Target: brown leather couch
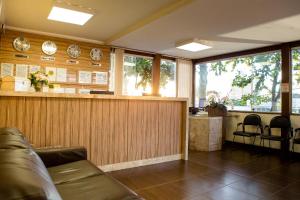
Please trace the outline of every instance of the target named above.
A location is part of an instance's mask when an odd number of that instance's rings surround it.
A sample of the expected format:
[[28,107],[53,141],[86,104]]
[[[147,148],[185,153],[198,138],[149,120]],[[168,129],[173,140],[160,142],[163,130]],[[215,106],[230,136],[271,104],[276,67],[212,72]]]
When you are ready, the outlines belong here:
[[34,200],[100,200],[132,200],[141,199],[133,192],[103,172],[87,160],[87,154],[85,148],[67,148],[33,149],[18,129],[12,128],[0,128],[0,200],[19,200],[23,199]]

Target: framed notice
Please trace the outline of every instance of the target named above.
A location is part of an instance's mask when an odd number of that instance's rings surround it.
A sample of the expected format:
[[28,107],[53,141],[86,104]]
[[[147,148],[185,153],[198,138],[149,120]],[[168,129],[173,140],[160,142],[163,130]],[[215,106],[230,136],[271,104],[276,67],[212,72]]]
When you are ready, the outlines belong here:
[[289,84],[290,83],[281,83],[281,90],[283,93],[287,93],[290,91],[289,87],[290,89]]
[[95,74],[94,84],[99,84],[103,85],[101,84],[106,85],[108,82],[108,73],[106,72],[94,72]]
[[56,76],[57,72],[55,67],[46,67],[46,69],[45,70],[48,75],[49,81],[55,82],[56,80]]
[[67,82],[67,69],[65,68],[56,68],[56,81],[59,82]]
[[33,73],[39,71],[40,70],[40,66],[36,65],[29,65],[29,73]]
[[91,82],[92,78],[92,73],[88,71],[79,71],[78,74],[78,82],[81,83],[87,84],[91,84],[92,80]]
[[9,76],[13,76],[14,64],[10,63],[1,63],[1,77]]
[[16,64],[16,77],[27,78],[28,76],[28,65],[24,64]]

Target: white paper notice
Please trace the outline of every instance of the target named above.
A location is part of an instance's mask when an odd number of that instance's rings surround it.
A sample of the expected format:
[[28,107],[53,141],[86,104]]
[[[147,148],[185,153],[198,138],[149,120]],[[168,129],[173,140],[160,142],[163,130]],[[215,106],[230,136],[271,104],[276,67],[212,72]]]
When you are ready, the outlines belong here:
[[76,89],[74,88],[65,88],[65,93],[71,94],[75,94],[76,93]]
[[30,65],[29,68],[29,73],[33,73],[39,71],[40,70],[40,66],[34,65]]
[[13,74],[14,64],[10,63],[1,63],[1,77],[8,76],[13,76]]
[[90,94],[90,91],[92,90],[88,89],[79,89],[78,93],[81,94]]
[[56,74],[56,68],[54,67],[46,67],[45,70],[46,68],[46,72],[48,75],[49,81],[54,82],[56,81],[56,76],[57,72]]
[[28,65],[22,64],[16,64],[16,77],[18,77],[27,78],[28,76]]
[[56,71],[56,81],[59,82],[67,82],[67,69],[65,68],[57,68]]
[[96,76],[95,75],[94,83],[97,84],[107,84],[108,80],[108,73],[106,72],[94,72]]
[[79,73],[78,82],[81,83],[90,84],[92,79],[92,73],[88,71],[79,71]]

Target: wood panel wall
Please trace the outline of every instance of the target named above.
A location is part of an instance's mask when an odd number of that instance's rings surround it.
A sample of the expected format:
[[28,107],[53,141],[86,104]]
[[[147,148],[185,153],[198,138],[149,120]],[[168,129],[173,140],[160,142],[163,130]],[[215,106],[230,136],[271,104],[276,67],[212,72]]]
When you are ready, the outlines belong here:
[[[29,33],[19,32],[10,30],[6,30],[0,37],[0,63],[26,64],[31,65],[38,65],[43,68],[48,67],[58,67],[67,69],[68,76],[77,77],[77,82],[61,83],[61,87],[95,89],[108,90],[108,85],[82,84],[78,83],[78,70],[89,71],[94,71],[109,72],[110,66],[110,47],[102,45],[89,43],[66,39],[48,36]],[[43,42],[47,40],[50,40],[55,42],[58,48],[57,52],[54,56],[56,61],[42,61],[40,56],[46,56],[42,51],[41,47]],[[18,52],[14,49],[12,44],[14,39],[20,36],[22,36],[29,40],[31,47],[28,51],[24,52]],[[92,61],[90,58],[90,50],[93,48],[100,48],[103,53],[103,58],[97,63],[101,63],[101,67],[95,66],[92,65]],[[81,50],[81,56],[77,59],[71,59],[67,54],[67,47],[72,44],[76,44],[80,46]],[[14,56],[17,54],[23,54],[29,56],[29,58],[19,58]],[[76,60],[80,63],[76,64],[68,64],[66,61],[68,60]]]
[[186,101],[180,101],[133,100],[103,99],[63,98],[28,97],[10,97],[0,96],[0,127],[18,127],[35,147],[56,146],[83,146],[87,147],[89,159],[95,164],[99,166],[123,162],[180,154],[184,154],[186,126]]

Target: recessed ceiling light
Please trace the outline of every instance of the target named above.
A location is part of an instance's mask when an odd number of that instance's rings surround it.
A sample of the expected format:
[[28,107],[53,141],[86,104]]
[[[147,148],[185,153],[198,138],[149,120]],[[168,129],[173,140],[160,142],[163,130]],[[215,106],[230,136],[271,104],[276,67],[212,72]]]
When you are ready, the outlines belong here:
[[84,25],[93,15],[93,14],[68,9],[55,6],[54,5],[48,17],[49,20],[53,20],[62,22],[80,25]]
[[203,50],[211,48],[211,46],[207,46],[207,45],[201,43],[194,39],[195,40],[192,40],[184,42],[178,43],[176,46],[176,48],[184,50],[193,52],[197,52]]

